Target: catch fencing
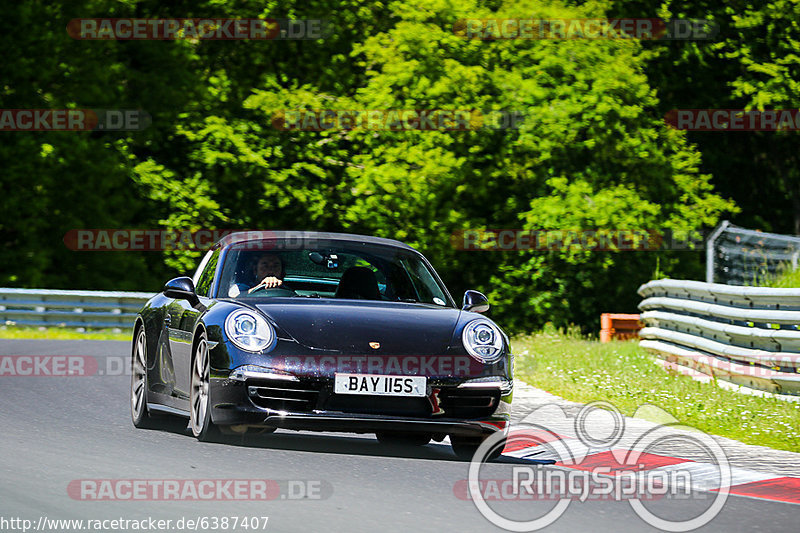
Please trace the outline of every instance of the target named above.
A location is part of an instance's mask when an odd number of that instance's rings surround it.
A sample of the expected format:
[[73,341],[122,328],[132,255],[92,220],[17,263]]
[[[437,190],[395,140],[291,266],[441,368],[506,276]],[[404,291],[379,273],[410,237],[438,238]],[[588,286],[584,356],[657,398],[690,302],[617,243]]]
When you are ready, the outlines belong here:
[[701,374],[738,385],[777,394],[800,395],[800,289],[749,287],[666,279],[647,282],[638,291],[643,299],[639,306],[644,327],[639,333],[641,347],[657,357],[666,367],[687,374]]
[[797,269],[800,262],[800,237],[745,229],[723,221],[710,235],[706,244],[706,282],[714,282],[732,285],[762,285],[788,271]]

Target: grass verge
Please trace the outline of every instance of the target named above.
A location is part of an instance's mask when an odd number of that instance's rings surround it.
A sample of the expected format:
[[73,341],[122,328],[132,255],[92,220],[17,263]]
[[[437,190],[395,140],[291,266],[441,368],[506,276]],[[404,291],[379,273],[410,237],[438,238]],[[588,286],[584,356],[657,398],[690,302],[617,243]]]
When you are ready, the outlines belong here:
[[653,363],[652,357],[632,341],[617,341],[602,343],[584,338],[577,333],[547,329],[542,332],[513,339],[511,343],[516,356],[516,375],[531,385],[572,401],[586,403],[597,400],[605,400],[617,406],[625,415],[631,415],[642,404],[651,404],[662,408],[682,423],[710,433],[748,443],[796,452],[800,452],[800,403],[746,395],[722,389],[711,383],[700,383],[686,376],[671,374]]
[[132,330],[124,330],[121,332],[115,332],[111,329],[90,330],[85,332],[80,332],[75,329],[56,327],[31,327],[4,325],[0,327],[0,339],[51,339],[74,340],[118,340],[131,341],[132,337]]
[[800,287],[800,269],[792,270],[790,265],[785,265],[783,269],[775,276],[769,277],[762,283],[764,286],[776,288],[795,288]]

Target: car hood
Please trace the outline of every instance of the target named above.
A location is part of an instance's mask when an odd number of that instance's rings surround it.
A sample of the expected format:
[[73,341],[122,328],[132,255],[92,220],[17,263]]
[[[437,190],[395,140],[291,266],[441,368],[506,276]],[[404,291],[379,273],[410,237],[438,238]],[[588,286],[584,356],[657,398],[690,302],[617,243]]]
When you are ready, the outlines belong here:
[[[276,323],[281,329],[300,343],[310,348],[349,354],[428,355],[444,354],[450,343],[461,312],[457,309],[423,304],[355,301],[347,302],[324,300],[298,302],[294,299],[275,299],[268,303],[260,303],[255,306]],[[370,343],[381,343],[379,348],[370,347]]]

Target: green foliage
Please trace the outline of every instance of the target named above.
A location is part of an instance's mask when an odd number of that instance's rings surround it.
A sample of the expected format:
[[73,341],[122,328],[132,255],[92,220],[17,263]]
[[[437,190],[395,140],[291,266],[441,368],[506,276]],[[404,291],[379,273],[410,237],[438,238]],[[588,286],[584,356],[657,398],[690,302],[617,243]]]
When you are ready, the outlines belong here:
[[47,339],[70,340],[108,340],[125,341],[130,342],[133,334],[132,329],[128,330],[112,329],[91,329],[84,331],[79,331],[75,328],[59,327],[39,327],[17,326],[2,325],[0,328],[0,339]]
[[[341,230],[391,237],[411,243],[429,256],[457,296],[468,287],[482,290],[491,297],[493,317],[514,331],[531,330],[547,321],[593,327],[600,311],[633,311],[638,300],[635,290],[658,266],[665,275],[691,277],[701,271],[702,258],[698,252],[593,252],[573,249],[544,252],[461,252],[450,245],[454,231],[475,228],[692,231],[711,226],[735,204],[715,194],[698,150],[683,133],[666,128],[648,72],[653,52],[635,41],[467,40],[453,33],[453,21],[464,18],[555,18],[604,16],[599,3],[577,8],[550,2],[417,0],[383,2],[364,0],[294,2],[232,1],[176,2],[168,10],[155,2],[85,1],[47,7],[36,4],[6,7],[6,19],[20,20],[18,32],[3,35],[8,48],[18,46],[24,53],[1,69],[7,80],[2,107],[129,107],[146,109],[154,117],[151,129],[123,134],[8,134],[0,152],[4,167],[2,208],[7,215],[0,223],[0,285],[153,290],[170,274],[191,270],[200,252],[134,253],[69,252],[59,241],[72,228],[137,227]],[[326,40],[246,42],[194,41],[116,42],[70,40],[63,27],[74,16],[159,17],[232,16],[328,18],[334,31]],[[525,117],[519,129],[455,131],[280,131],[272,121],[286,109],[402,109],[517,110]],[[51,21],[41,36],[22,29],[40,20]]]
[[[621,17],[655,16],[670,18],[711,20],[719,26],[719,32],[713,39],[693,41],[651,42],[643,44],[651,53],[646,69],[649,81],[660,97],[659,113],[663,116],[670,109],[799,109],[800,104],[800,3],[796,0],[777,0],[720,2],[705,0],[658,0],[654,1],[606,0],[609,15]],[[712,175],[715,190],[724,197],[735,199],[742,210],[735,224],[780,233],[800,233],[800,164],[797,147],[797,131],[779,132],[691,132],[687,135],[703,155],[701,170]]]
[[776,0],[757,6],[747,5],[743,11],[734,13],[730,12],[733,25],[738,34],[736,45],[729,41],[725,49],[728,58],[737,60],[742,69],[741,73],[732,83],[734,95],[747,98],[752,106],[758,109],[790,109],[797,106],[800,95],[800,27],[797,22],[800,18],[800,3],[795,0]]
[[767,277],[761,281],[760,285],[762,286],[780,288],[800,288],[800,269],[792,269],[790,264],[786,264],[776,275]]
[[800,432],[797,425],[800,403],[765,397],[752,396],[721,388],[713,383],[701,383],[689,377],[668,372],[654,362],[653,358],[634,341],[614,341],[602,344],[579,336],[574,332],[549,327],[538,333],[511,339],[516,359],[517,375],[527,383],[569,400],[585,403],[600,400],[611,402],[629,417],[640,407],[647,404],[656,406],[671,414],[681,423],[713,434],[735,439],[742,442],[792,451],[800,451]]

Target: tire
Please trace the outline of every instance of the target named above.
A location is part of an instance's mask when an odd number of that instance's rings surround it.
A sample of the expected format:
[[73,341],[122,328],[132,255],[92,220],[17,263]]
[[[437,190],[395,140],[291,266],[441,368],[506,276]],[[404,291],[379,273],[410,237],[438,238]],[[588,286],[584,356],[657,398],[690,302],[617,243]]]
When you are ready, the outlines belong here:
[[[474,454],[486,438],[474,437],[451,436],[450,435],[451,446],[456,456],[463,461],[472,461]],[[495,447],[485,461],[491,461],[500,457],[504,447],[505,440],[502,440],[503,445],[499,445]]]
[[431,434],[410,432],[380,432],[376,433],[377,440],[383,444],[403,446],[423,446],[428,444],[432,438]]
[[134,427],[142,429],[147,428],[153,428],[158,425],[148,411],[146,395],[147,393],[147,349],[146,336],[144,327],[140,327],[136,332],[135,336],[136,340],[133,349],[131,361],[131,381],[130,396],[131,416]]
[[218,428],[211,422],[210,409],[211,404],[209,383],[210,367],[207,340],[205,332],[201,332],[196,343],[192,364],[190,402],[190,427],[195,438],[202,442],[212,441],[219,435]]

